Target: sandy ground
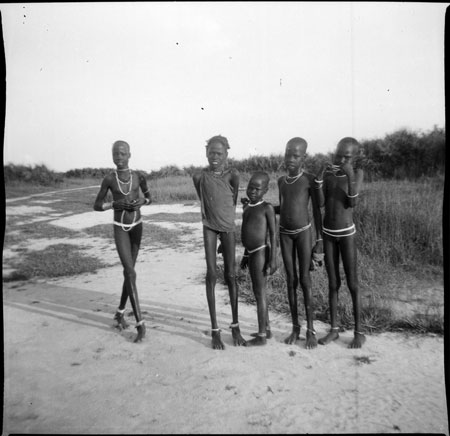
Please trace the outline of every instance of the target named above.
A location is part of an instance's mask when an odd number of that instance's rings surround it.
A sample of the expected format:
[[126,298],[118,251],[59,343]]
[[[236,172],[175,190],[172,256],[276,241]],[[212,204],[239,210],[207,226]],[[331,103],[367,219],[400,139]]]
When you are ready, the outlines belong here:
[[[5,381],[3,433],[104,433],[367,433],[449,433],[444,382],[443,337],[385,333],[369,336],[362,350],[347,349],[352,332],[344,332],[337,342],[311,350],[305,350],[304,329],[296,345],[286,345],[282,341],[291,328],[287,317],[270,313],[274,335],[265,347],[249,348],[233,347],[229,327],[231,316],[226,289],[219,284],[216,291],[216,302],[219,322],[226,347],[222,352],[210,348],[210,325],[203,280],[205,269],[204,253],[200,247],[201,226],[190,224],[195,230],[178,249],[160,248],[142,249],[137,264],[138,290],[147,327],[147,336],[141,344],[132,343],[136,331],[132,326],[121,333],[112,327],[112,318],[118,303],[122,277],[120,263],[95,273],[57,279],[4,283],[3,293]],[[110,214],[87,213],[65,217],[47,217],[53,224],[78,229],[99,223],[99,219],[111,222]],[[256,329],[256,308],[240,302],[239,307],[241,330],[245,338]],[[145,218],[152,213],[196,210],[192,207],[155,205],[145,209]],[[316,321],[315,325],[319,338],[328,330],[328,325]],[[97,249],[97,255],[114,254],[114,245]],[[92,248],[92,241],[75,241]],[[130,309],[127,320],[133,323]]]

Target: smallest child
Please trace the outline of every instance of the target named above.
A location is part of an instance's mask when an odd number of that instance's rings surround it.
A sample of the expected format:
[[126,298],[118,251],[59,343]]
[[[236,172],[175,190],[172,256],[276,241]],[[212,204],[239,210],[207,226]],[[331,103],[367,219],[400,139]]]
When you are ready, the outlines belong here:
[[253,290],[256,300],[258,324],[258,332],[253,340],[247,341],[248,346],[265,345],[266,339],[271,337],[269,324],[265,277],[267,272],[271,275],[277,270],[276,257],[276,225],[275,212],[273,206],[262,198],[268,190],[269,180],[268,174],[264,172],[256,172],[251,177],[246,191],[249,201],[244,207],[241,231],[241,237],[247,259]]

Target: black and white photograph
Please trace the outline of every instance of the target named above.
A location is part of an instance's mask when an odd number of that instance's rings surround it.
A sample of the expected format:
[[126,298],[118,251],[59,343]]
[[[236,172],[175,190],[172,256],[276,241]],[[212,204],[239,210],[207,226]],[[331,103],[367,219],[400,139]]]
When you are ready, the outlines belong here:
[[450,3],[406,2],[163,1],[159,2],[95,2],[1,3],[0,8],[4,70],[4,120],[3,159],[5,210],[2,271],[3,299],[3,434],[308,434],[417,433],[449,435],[445,370],[444,300],[446,155],[445,66],[446,15]]

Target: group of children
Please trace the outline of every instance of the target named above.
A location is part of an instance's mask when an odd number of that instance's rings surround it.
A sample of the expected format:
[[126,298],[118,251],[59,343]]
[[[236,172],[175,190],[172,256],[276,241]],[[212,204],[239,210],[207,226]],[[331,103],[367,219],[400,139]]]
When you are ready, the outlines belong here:
[[[219,240],[224,263],[224,279],[229,291],[232,315],[231,331],[234,345],[243,346],[264,345],[272,336],[269,319],[266,292],[266,278],[277,270],[276,252],[277,240],[276,215],[279,214],[279,232],[281,253],[286,273],[288,298],[292,322],[292,331],[283,341],[289,345],[299,340],[300,332],[297,301],[298,283],[303,291],[306,320],[306,349],[316,348],[318,343],[325,345],[339,338],[337,318],[337,304],[340,285],[339,263],[341,258],[352,299],[355,325],[353,339],[348,347],[360,348],[365,340],[360,321],[360,300],[357,275],[355,233],[352,210],[356,203],[363,177],[362,169],[352,167],[360,146],[354,138],[348,137],[339,140],[332,163],[326,163],[315,176],[303,170],[307,144],[303,138],[296,137],[288,141],[285,150],[284,163],[287,174],[278,179],[279,205],[274,206],[264,200],[269,184],[269,174],[260,171],[253,173],[246,189],[247,198],[242,199],[243,207],[241,238],[245,249],[240,266],[249,270],[257,305],[258,332],[253,334],[253,339],[246,341],[241,335],[238,318],[238,292],[235,275],[235,216],[239,187],[239,172],[227,166],[229,144],[227,138],[220,135],[209,138],[205,147],[209,167],[193,175],[193,181],[201,206],[205,254],[207,270],[205,279],[207,300],[211,322],[212,348],[224,349],[216,316],[215,299],[217,245]],[[138,332],[135,342],[140,342],[145,335],[145,325],[141,315],[136,286],[135,264],[142,233],[141,206],[152,203],[144,176],[129,169],[130,147],[125,141],[118,141],[113,144],[113,161],[118,169],[104,178],[94,205],[95,211],[114,209],[114,235],[117,250],[124,268],[124,281],[120,303],[114,318],[119,328],[127,328],[124,313],[126,301],[130,298]],[[313,324],[313,315],[310,268],[320,263],[324,259],[329,282],[330,330],[323,338],[317,339]],[[314,244],[308,206],[311,199],[315,236]],[[105,202],[108,191],[112,192],[113,202]],[[139,199],[139,187],[144,195],[144,199]],[[322,221],[321,207],[325,210]]]

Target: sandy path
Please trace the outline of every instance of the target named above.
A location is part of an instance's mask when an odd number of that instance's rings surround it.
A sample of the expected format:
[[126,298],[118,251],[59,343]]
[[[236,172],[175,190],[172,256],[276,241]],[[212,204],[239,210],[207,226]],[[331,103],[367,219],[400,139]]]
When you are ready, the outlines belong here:
[[[118,302],[122,273],[119,264],[96,273],[45,281],[4,283],[5,369],[5,396],[4,433],[314,433],[423,432],[448,433],[444,378],[443,341],[441,337],[389,334],[371,335],[362,350],[346,349],[352,333],[342,333],[340,341],[310,351],[304,348],[304,331],[297,345],[286,345],[280,341],[290,329],[286,317],[272,314],[272,327],[276,336],[264,348],[240,348],[232,346],[228,325],[231,319],[226,290],[222,285],[216,290],[218,315],[226,350],[217,352],[210,348],[209,319],[202,277],[205,271],[203,252],[197,245],[202,233],[198,229],[180,249],[142,250],[137,266],[138,287],[148,333],[145,342],[132,344],[135,328],[119,333],[111,327],[113,314]],[[256,329],[256,308],[241,303],[239,307],[241,328],[245,338]],[[319,337],[328,329],[327,325],[315,322]]]

